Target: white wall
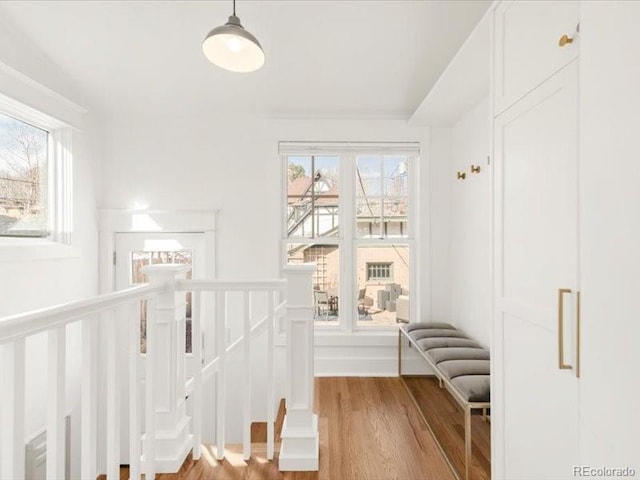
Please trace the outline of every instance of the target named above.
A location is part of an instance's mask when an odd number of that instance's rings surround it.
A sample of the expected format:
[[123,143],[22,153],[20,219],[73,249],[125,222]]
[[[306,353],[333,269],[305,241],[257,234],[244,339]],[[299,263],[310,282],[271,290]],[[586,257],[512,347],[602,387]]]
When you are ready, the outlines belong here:
[[[280,276],[281,202],[281,168],[277,141],[420,141],[422,150],[419,172],[421,201],[419,215],[421,219],[419,257],[412,267],[419,270],[419,290],[422,303],[421,319],[429,319],[435,298],[436,310],[446,312],[449,305],[448,284],[440,282],[440,290],[432,297],[430,290],[430,275],[441,280],[448,277],[448,265],[432,252],[430,230],[435,225],[440,231],[447,222],[448,186],[436,184],[437,196],[429,195],[431,171],[427,128],[410,128],[405,120],[367,119],[281,119],[247,116],[205,114],[186,117],[141,116],[109,119],[106,123],[102,208],[128,208],[143,206],[154,209],[219,209],[217,274],[219,278],[238,279]],[[397,367],[397,339],[392,335],[361,335],[347,339],[336,339],[334,334],[317,337],[316,370],[317,375],[395,375]],[[430,205],[432,201],[437,207],[438,215],[433,226],[430,221]],[[448,239],[439,235],[433,248],[447,248]],[[447,163],[442,163],[437,168],[448,171]]]
[[640,201],[640,95],[637,90],[640,83],[640,37],[637,26],[640,15],[640,2],[593,2],[581,3],[580,42],[580,169],[581,185],[580,198],[582,322],[581,415],[581,461],[589,465],[630,466],[640,473],[640,458],[638,451],[640,376],[637,371],[640,360],[640,322],[638,318],[638,293],[640,289],[640,217],[637,212]]
[[452,158],[451,128],[445,127],[435,127],[430,129],[430,139],[429,152],[431,176],[427,185],[430,199],[430,230],[429,243],[425,246],[430,258],[430,267],[431,281],[429,310],[423,311],[421,317],[422,321],[451,322],[451,307],[450,303],[451,293],[451,206],[452,198],[450,174]]
[[[452,323],[486,347],[490,346],[491,322],[491,176],[487,160],[490,149],[489,126],[490,122],[489,101],[485,99],[462,116],[452,128],[452,163],[448,178],[452,185],[451,200],[451,287],[450,294]],[[466,173],[466,180],[458,180],[455,175],[459,170]],[[471,165],[478,165],[481,169],[480,173],[471,173]]]
[[[86,118],[81,109],[59,95],[77,91],[48,59],[9,26],[2,24],[0,30],[0,93],[21,101],[49,115],[82,128],[73,132],[74,157],[73,162],[74,197],[72,245],[71,251],[52,258],[38,258],[31,252],[0,244],[0,317],[11,314],[32,310],[91,296],[97,292],[97,232],[95,214],[95,181],[97,169],[93,135],[95,131],[90,118]],[[26,433],[28,438],[45,427],[47,398],[46,385],[46,334],[40,334],[27,340],[26,405]],[[67,410],[72,412],[72,452],[78,452],[79,417],[77,407],[80,355],[80,330],[77,325],[67,329]],[[72,476],[78,477],[77,462],[72,470]]]

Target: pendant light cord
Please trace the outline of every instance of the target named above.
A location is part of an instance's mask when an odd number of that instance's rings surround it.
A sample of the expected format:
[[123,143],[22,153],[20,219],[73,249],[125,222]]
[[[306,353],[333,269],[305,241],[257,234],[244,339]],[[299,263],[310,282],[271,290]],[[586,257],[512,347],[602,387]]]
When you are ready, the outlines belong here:
[[235,6],[236,4],[236,0],[233,0],[233,15],[236,16],[236,10]]

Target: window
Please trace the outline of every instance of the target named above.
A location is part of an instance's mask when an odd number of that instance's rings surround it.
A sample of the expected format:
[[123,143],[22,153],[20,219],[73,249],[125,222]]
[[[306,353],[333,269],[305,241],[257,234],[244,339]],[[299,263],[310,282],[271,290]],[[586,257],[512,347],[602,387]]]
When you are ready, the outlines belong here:
[[408,193],[408,156],[370,155],[357,156],[356,169],[357,232],[359,237],[370,238],[407,237]]
[[339,233],[338,217],[339,211],[338,178],[338,157],[332,156],[312,156],[292,156],[288,157],[287,176],[287,235],[291,237],[304,237],[308,238],[327,237],[337,237]]
[[387,281],[392,279],[391,270],[392,272],[392,263],[366,263],[367,273],[367,281],[371,282],[378,281]]
[[3,246],[18,245],[47,245],[53,243],[70,244],[72,227],[72,161],[71,128],[57,120],[0,94],[0,242]]
[[413,275],[409,260],[415,240],[411,234],[416,230],[411,215],[413,185],[412,168],[418,153],[417,144],[385,145],[378,144],[356,145],[314,145],[292,142],[280,143],[286,189],[284,199],[282,244],[285,263],[316,263],[317,269],[313,281],[316,325],[322,328],[329,327],[347,331],[396,325],[396,309],[399,302],[406,308],[410,298]]
[[25,122],[0,113],[0,236],[25,237],[47,237],[49,233],[48,210],[47,165],[49,132]]

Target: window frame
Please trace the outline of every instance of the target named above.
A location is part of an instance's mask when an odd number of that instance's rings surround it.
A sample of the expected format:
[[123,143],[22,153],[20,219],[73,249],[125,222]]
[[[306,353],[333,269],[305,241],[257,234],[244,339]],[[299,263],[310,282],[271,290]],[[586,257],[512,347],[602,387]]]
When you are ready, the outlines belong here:
[[43,258],[74,257],[78,254],[71,249],[73,224],[73,212],[72,127],[63,122],[26,105],[0,94],[0,113],[44,130],[48,132],[47,159],[47,235],[42,237],[16,236],[0,236],[0,261]]
[[[366,262],[366,279],[367,283],[393,282],[393,262]],[[380,271],[385,270],[389,274],[386,276],[370,275],[370,269],[372,269]]]
[[[280,142],[279,147],[281,166],[281,232],[280,236],[281,256],[281,271],[287,263],[287,244],[321,244],[338,246],[340,253],[339,280],[340,286],[338,325],[324,325],[319,322],[314,323],[316,331],[327,333],[360,334],[392,332],[398,328],[394,325],[382,326],[358,326],[357,298],[358,290],[356,271],[357,254],[358,248],[370,245],[402,245],[408,248],[411,261],[409,276],[409,290],[411,297],[410,309],[412,318],[417,318],[419,303],[417,271],[419,263],[417,247],[419,198],[418,193],[420,148],[418,142],[378,143],[334,143]],[[288,237],[286,208],[288,200],[288,185],[287,180],[288,156],[307,156],[312,155],[337,156],[339,164],[339,235],[335,237]],[[407,190],[407,235],[403,237],[358,237],[356,215],[357,211],[356,166],[357,156],[364,155],[407,156],[408,179]]]

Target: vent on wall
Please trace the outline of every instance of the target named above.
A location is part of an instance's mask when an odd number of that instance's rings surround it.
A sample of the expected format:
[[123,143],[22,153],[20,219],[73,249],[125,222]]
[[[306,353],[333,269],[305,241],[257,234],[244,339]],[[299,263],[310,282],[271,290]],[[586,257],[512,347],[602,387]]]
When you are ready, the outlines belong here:
[[[30,439],[26,444],[25,459],[25,478],[32,480],[46,480],[46,454],[47,432],[44,430]],[[66,453],[65,464],[65,478],[70,479],[70,415],[65,416],[65,449]]]

